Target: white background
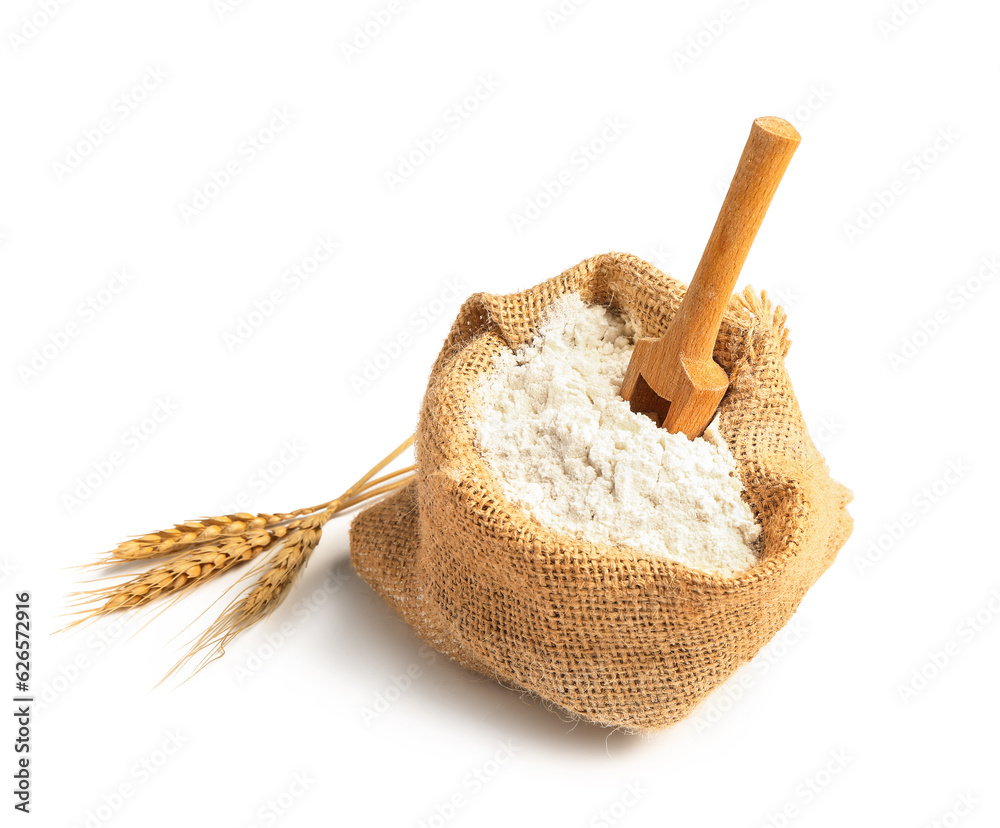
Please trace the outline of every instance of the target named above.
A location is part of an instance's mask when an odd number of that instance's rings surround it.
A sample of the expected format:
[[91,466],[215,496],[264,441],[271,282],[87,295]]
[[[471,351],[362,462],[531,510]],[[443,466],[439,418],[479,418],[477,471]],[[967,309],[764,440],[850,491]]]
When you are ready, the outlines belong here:
[[[998,6],[988,1],[812,4],[790,0],[610,3],[552,4],[402,0],[390,22],[349,60],[343,48],[386,2],[70,2],[48,16],[41,1],[15,0],[0,18],[3,131],[0,265],[4,278],[4,622],[13,628],[13,593],[30,589],[35,623],[32,691],[42,702],[33,723],[33,814],[18,821],[38,825],[746,825],[997,825],[1000,557],[996,539],[995,345],[997,228]],[[212,613],[177,635],[220,591],[206,586],[141,629],[143,619],[54,636],[83,564],[126,537],[229,507],[281,512],[333,497],[412,431],[429,367],[462,299],[474,291],[509,292],[531,286],[600,251],[632,251],[686,281],[694,270],[754,116],[788,116],[804,136],[741,277],[785,304],[794,343],[787,361],[801,405],[835,477],[854,489],[855,534],[776,641],[682,725],[644,739],[565,721],[541,705],[433,656],[349,568],[346,519],[332,524],[287,604],[184,686],[152,689]],[[328,235],[339,247],[296,291],[281,279]],[[385,176],[438,127],[446,139],[396,187]],[[286,300],[239,345],[225,340],[276,287]],[[513,220],[565,168],[574,181],[524,227]],[[234,159],[241,170],[193,219],[182,211]],[[276,109],[290,122],[251,160],[240,145],[267,125]],[[402,333],[409,344],[362,389],[356,379]],[[119,270],[131,279],[97,314],[81,309]],[[176,409],[140,443],[123,439],[165,400]],[[578,149],[596,141],[609,118],[624,126],[583,170]],[[1,751],[6,792],[14,767],[12,727]],[[86,478],[117,449],[123,459],[106,479]],[[389,689],[408,669],[418,675],[403,693]],[[110,125],[99,144],[87,138],[104,118]],[[1,687],[13,694],[9,649]],[[64,348],[45,347],[75,322]]]

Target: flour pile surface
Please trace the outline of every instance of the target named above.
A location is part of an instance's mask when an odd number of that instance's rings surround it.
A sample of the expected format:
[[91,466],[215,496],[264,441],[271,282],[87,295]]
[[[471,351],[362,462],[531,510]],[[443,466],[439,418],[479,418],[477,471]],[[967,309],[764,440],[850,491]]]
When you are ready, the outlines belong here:
[[756,563],[754,547],[761,530],[744,499],[734,459],[714,424],[697,440],[659,428],[646,416],[633,413],[618,393],[634,346],[635,332],[628,323],[602,307],[585,304],[577,293],[560,297],[551,306],[534,340],[517,352],[504,352],[483,378],[479,391],[478,447],[507,497],[549,528],[589,541],[627,547],[669,558],[696,569],[720,575],[728,575]]

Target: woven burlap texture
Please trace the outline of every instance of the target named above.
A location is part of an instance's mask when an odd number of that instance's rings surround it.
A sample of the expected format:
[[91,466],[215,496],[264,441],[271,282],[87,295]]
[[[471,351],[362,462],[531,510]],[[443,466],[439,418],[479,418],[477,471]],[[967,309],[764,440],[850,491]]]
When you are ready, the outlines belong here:
[[773,637],[791,617],[806,591],[828,567],[851,532],[850,491],[831,479],[825,462],[809,436],[783,363],[788,344],[783,312],[749,289],[729,302],[714,354],[731,378],[719,412],[719,427],[736,459],[748,500],[763,528],[760,561],[734,577],[713,576],[641,551],[590,543],[545,528],[508,500],[475,447],[475,389],[498,353],[530,341],[547,306],[562,293],[578,292],[585,301],[612,307],[634,322],[645,336],[661,336],[679,304],[685,286],[632,255],[611,253],[597,256],[530,290],[506,296],[475,294],[465,302],[432,369],[417,428],[415,481],[358,515],[351,526],[351,558],[357,571],[430,645],[469,668],[532,693],[580,718],[633,731],[655,730],[679,721]]

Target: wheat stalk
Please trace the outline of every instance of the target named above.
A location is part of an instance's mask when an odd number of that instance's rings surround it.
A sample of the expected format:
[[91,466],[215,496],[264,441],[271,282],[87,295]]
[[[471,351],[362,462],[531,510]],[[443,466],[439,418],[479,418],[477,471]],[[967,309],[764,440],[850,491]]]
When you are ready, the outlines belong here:
[[332,518],[371,499],[403,487],[411,481],[416,467],[412,465],[376,478],[377,474],[414,443],[411,436],[340,496],[319,505],[285,513],[255,515],[240,513],[190,521],[125,541],[90,566],[118,567],[129,564],[156,562],[144,572],[114,585],[76,593],[79,618],[64,629],[118,611],[134,611],[166,596],[179,597],[212,578],[259,557],[263,562],[242,577],[259,576],[255,583],[220,616],[170,672],[169,676],[205,648],[214,647],[214,656],[203,663],[198,669],[223,654],[225,646],[238,634],[269,615],[282,602],[321,538],[322,528]]

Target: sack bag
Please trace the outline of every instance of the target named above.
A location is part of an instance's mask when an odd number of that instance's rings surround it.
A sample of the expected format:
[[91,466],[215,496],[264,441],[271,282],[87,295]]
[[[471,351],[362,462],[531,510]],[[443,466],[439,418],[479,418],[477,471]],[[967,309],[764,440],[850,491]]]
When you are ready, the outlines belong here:
[[632,731],[651,731],[678,722],[755,654],[787,623],[810,586],[828,568],[851,532],[850,491],[830,478],[826,463],[810,438],[783,362],[789,346],[783,311],[749,288],[730,300],[713,353],[731,381],[718,413],[719,429],[736,460],[749,503],[763,530],[758,563],[730,577],[711,575],[652,554],[579,540],[542,526],[507,498],[475,446],[476,410],[473,402],[480,375],[490,370],[496,355],[530,342],[548,306],[560,295],[577,291],[585,301],[610,307],[631,321],[644,336],[662,336],[679,305],[685,286],[633,255],[610,253],[596,256],[527,291],[504,296],[476,293],[464,303],[431,372],[416,435],[416,475],[407,485],[357,515],[350,530],[351,560],[358,573],[428,644],[468,668],[535,695],[581,719]]

